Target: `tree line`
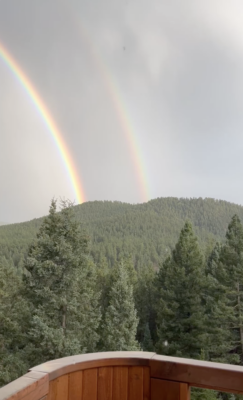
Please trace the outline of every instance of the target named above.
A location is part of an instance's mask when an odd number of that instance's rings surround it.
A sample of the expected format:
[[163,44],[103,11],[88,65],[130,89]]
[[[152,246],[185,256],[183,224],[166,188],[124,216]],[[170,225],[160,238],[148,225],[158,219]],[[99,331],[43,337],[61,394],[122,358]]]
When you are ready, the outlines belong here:
[[[121,255],[112,266],[104,255],[95,263],[91,254],[92,245],[89,237],[80,226],[71,203],[63,201],[60,213],[57,209],[57,202],[53,200],[47,217],[42,220],[36,239],[30,246],[22,268],[18,269],[2,255],[0,259],[0,384],[3,385],[25,373],[30,367],[52,359],[85,352],[125,350],[145,350],[174,356],[238,364],[242,366],[243,360],[243,227],[239,217],[234,215],[227,229],[224,243],[217,242],[211,250],[206,253],[201,250],[198,240],[189,221],[185,222],[176,243],[169,256],[161,261],[157,270],[152,264],[142,264],[134,266],[133,254]],[[205,399],[205,391],[198,391],[197,395]]]
[[[129,204],[120,202],[102,201],[96,201],[84,203],[73,208],[75,216],[81,227],[89,234],[91,242],[90,252],[95,264],[100,263],[104,257],[111,268],[121,258],[131,255],[136,269],[149,265],[157,269],[174,247],[178,239],[179,234],[186,220],[190,220],[203,252],[210,253],[215,241],[224,241],[227,226],[232,216],[236,213],[243,221],[243,207],[225,201],[210,199],[196,199],[174,198],[157,198],[143,204]],[[34,239],[43,221],[43,217],[22,223],[0,226],[0,254],[12,262],[18,269],[22,269],[30,244]]]

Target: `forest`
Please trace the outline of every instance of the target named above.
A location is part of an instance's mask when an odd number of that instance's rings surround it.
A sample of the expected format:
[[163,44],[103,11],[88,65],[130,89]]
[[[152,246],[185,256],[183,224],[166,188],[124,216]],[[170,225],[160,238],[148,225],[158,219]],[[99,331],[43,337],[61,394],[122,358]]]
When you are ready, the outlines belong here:
[[[186,199],[164,198],[137,205],[114,202],[92,202],[74,207],[69,201],[60,201],[60,211],[56,200],[52,200],[48,216],[25,223],[0,226],[0,387],[22,375],[31,367],[49,360],[79,353],[124,350],[155,351],[160,354],[243,365],[243,224],[243,207],[212,199]],[[223,394],[199,389],[193,393],[194,398],[206,399],[227,398]]]

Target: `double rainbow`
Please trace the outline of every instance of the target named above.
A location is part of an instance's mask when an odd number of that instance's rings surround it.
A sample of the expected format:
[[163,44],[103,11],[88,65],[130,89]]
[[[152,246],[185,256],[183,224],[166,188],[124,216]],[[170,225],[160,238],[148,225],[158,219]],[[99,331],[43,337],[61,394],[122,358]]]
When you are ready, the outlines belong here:
[[[73,11],[72,16],[74,24],[81,35],[81,37],[92,55],[95,65],[100,72],[115,109],[119,121],[122,127],[124,135],[126,139],[136,173],[138,185],[140,190],[142,201],[148,201],[150,197],[150,193],[147,172],[143,159],[142,150],[126,106],[118,86],[111,72],[99,53],[97,49],[75,13]],[[83,187],[72,158],[66,145],[62,135],[49,111],[40,96],[31,82],[14,59],[9,53],[4,46],[0,42],[0,57],[18,80],[32,101],[52,136],[63,161],[71,182],[77,202],[81,203],[85,201],[85,197]]]
[[85,201],[85,197],[83,188],[78,174],[66,144],[54,120],[46,106],[40,96],[31,82],[14,59],[9,53],[4,46],[0,42],[0,56],[7,66],[18,80],[21,84],[27,94],[30,98],[37,110],[41,116],[45,124],[53,138],[56,145],[63,161],[71,182],[73,189],[75,193],[76,200],[79,204]]

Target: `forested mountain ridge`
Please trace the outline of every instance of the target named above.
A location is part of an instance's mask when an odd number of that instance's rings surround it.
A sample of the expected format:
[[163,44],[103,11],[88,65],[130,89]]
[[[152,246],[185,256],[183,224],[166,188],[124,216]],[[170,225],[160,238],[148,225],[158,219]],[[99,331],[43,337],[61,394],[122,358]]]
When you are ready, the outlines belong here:
[[[227,227],[233,215],[237,214],[243,221],[243,207],[229,202],[207,198],[189,199],[168,197],[155,199],[146,203],[134,205],[120,202],[102,201],[87,202],[74,207],[75,214],[82,227],[91,237],[90,251],[95,261],[99,263],[104,257],[108,260],[109,265],[113,265],[116,260],[125,255],[132,255],[135,266],[150,264],[156,266],[163,260],[173,247],[186,220],[190,220],[193,225],[201,247],[205,250],[210,243],[219,240],[224,240]],[[29,244],[34,240],[43,218],[22,223],[0,226],[0,254],[13,261],[15,266],[20,266]]]
[[[95,202],[75,207],[68,201],[61,201],[59,213],[57,201],[52,200],[48,217],[28,223],[2,227],[2,245],[9,253],[0,257],[0,386],[24,374],[30,367],[49,360],[80,353],[135,350],[155,351],[161,354],[243,365],[243,240],[242,207],[208,199],[158,199],[145,204],[135,205],[107,202]],[[221,397],[220,393],[200,390],[192,393],[192,400],[243,400],[240,396]],[[18,245],[23,254],[18,262]],[[200,243],[193,229],[199,233]],[[194,229],[189,219],[194,220]],[[176,240],[172,248],[167,247]],[[215,242],[222,235],[222,241]]]

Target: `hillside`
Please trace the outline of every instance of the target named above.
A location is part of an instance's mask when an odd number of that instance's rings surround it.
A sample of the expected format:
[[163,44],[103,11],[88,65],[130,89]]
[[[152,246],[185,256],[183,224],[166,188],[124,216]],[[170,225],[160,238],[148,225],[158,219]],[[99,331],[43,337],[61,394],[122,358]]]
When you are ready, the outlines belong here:
[[[111,266],[122,255],[132,255],[136,266],[152,263],[156,267],[164,259],[176,242],[180,231],[184,223],[188,219],[192,222],[195,232],[199,239],[200,244],[204,250],[216,240],[223,240],[229,222],[234,214],[238,214],[243,221],[243,207],[225,201],[210,199],[158,198],[143,204],[134,205],[118,202],[103,201],[88,202],[74,207],[76,216],[83,229],[87,231],[91,238],[91,253],[97,263],[105,256]],[[16,266],[20,266],[29,244],[34,240],[42,219],[42,218],[23,223],[0,226],[0,255],[12,260]]]

